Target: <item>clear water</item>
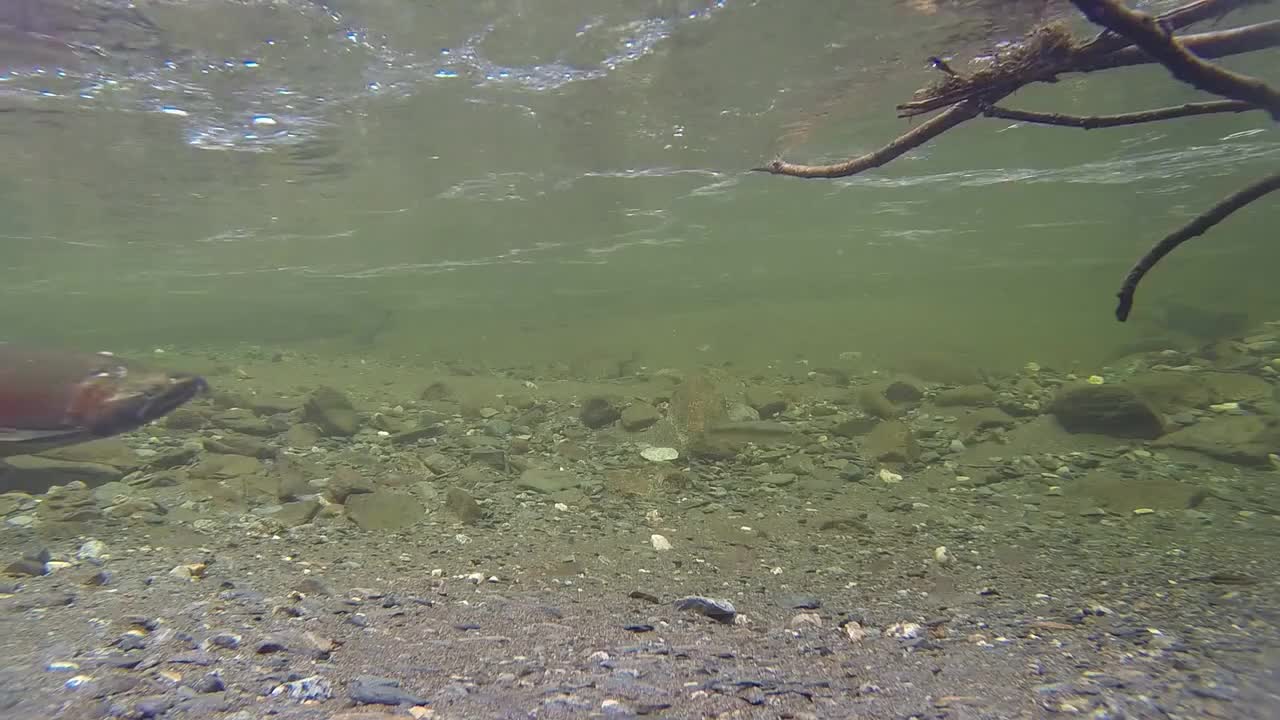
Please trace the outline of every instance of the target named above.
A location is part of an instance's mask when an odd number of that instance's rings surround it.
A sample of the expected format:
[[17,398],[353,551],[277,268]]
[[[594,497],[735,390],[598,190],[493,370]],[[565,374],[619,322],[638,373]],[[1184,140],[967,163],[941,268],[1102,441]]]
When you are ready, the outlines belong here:
[[[873,149],[909,126],[892,108],[933,78],[924,58],[938,53],[972,57],[1050,13],[1039,3],[878,3],[745,1],[265,2],[202,0],[142,4],[145,21],[115,1],[6,2],[0,70],[0,236],[0,326],[11,339],[130,347],[265,344],[508,364],[605,355],[669,364],[695,360],[747,364],[856,351],[891,360],[918,353],[959,354],[988,365],[1100,363],[1152,328],[1152,308],[1163,297],[1270,318],[1277,316],[1275,203],[1257,205],[1177,253],[1144,284],[1133,323],[1121,325],[1111,318],[1114,288],[1133,259],[1168,230],[1274,166],[1280,151],[1274,124],[1258,113],[1087,132],[978,120],[883,168],[845,181],[805,181],[746,172],[772,157],[819,162]],[[1197,99],[1158,68],[1137,68],[1026,89],[1010,106],[1099,114]],[[1266,54],[1231,59],[1230,66],[1276,78]]]

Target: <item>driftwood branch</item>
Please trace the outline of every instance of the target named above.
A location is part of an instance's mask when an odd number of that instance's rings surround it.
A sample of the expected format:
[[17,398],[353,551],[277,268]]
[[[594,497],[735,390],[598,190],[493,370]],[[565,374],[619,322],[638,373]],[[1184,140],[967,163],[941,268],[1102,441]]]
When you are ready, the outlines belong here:
[[[1280,20],[1258,23],[1233,29],[1177,36],[1183,47],[1206,60],[1253,52],[1280,46]],[[1088,73],[1108,69],[1154,63],[1153,58],[1137,47],[1126,47],[1115,52],[1084,60],[1067,72]]]
[[1219,67],[1199,58],[1185,47],[1182,42],[1164,29],[1155,18],[1129,9],[1116,0],[1072,0],[1073,4],[1091,21],[1129,39],[1136,46],[1165,66],[1176,78],[1196,88],[1221,96],[1251,103],[1268,110],[1274,120],[1280,121],[1280,93],[1259,79]]
[[1025,111],[992,106],[985,108],[983,116],[1039,124],[1087,129],[1094,129],[1146,123],[1191,116],[1226,113],[1237,113],[1261,109],[1251,103],[1233,100],[1224,100],[1187,104],[1130,113],[1095,116],[1083,116]]
[[[900,116],[907,117],[944,109],[942,113],[906,132],[875,151],[837,163],[815,165],[796,163],[779,158],[753,171],[804,178],[836,178],[847,177],[882,166],[956,126],[982,115],[986,109],[1031,83],[1055,81],[1058,75],[1158,62],[1124,36],[1107,29],[1084,43],[1075,42],[1062,25],[1049,25],[1033,31],[992,66],[969,75],[950,73],[940,82],[917,93],[917,98],[898,106]],[[1220,57],[1280,46],[1280,20],[1235,29],[1179,36],[1183,46],[1203,57]],[[1221,17],[1232,10],[1263,0],[1196,0],[1156,17],[1162,27],[1179,29],[1204,20]]]
[[[880,167],[963,123],[980,116],[1087,129],[1128,125],[1201,115],[1264,110],[1280,122],[1280,93],[1259,79],[1213,65],[1211,59],[1280,47],[1280,19],[1220,31],[1175,35],[1179,31],[1201,21],[1220,18],[1244,6],[1269,3],[1273,0],[1193,0],[1155,17],[1128,9],[1120,0],[1072,0],[1073,4],[1103,31],[1085,42],[1076,41],[1063,25],[1051,24],[1037,28],[987,66],[969,74],[959,73],[942,60],[932,57],[934,67],[946,75],[898,107],[900,117],[943,111],[873,152],[837,163],[810,165],[789,162],[779,158],[755,171],[806,178],[841,178]],[[1086,73],[1149,63],[1162,63],[1177,80],[1225,99],[1130,113],[1092,117],[1013,110],[996,104],[1031,83],[1054,82],[1064,73]],[[1241,208],[1280,188],[1280,174],[1260,181],[1231,196],[1157,244],[1129,272],[1118,294],[1117,320],[1125,321],[1131,312],[1134,294],[1142,278],[1163,258],[1187,240],[1200,235]]]
[[1204,233],[1236,211],[1272,192],[1280,190],[1280,172],[1249,186],[1225,199],[1161,241],[1145,254],[1128,273],[1117,295],[1119,301],[1116,310],[1116,318],[1122,322],[1128,318],[1138,284],[1152,267],[1181,244]]
[[[1275,121],[1280,121],[1280,93],[1259,79],[1219,67],[1189,51],[1183,41],[1175,37],[1151,16],[1130,10],[1117,0],[1072,0],[1073,4],[1091,21],[1130,41],[1138,48],[1164,65],[1175,78],[1198,89],[1265,109]],[[1126,276],[1117,295],[1116,318],[1123,323],[1131,312],[1137,284],[1158,262],[1183,243],[1202,234],[1241,208],[1280,188],[1280,173],[1256,183],[1230,196],[1183,227],[1166,237],[1144,255]]]
[[839,163],[823,165],[808,165],[796,164],[777,159],[765,166],[752,169],[754,171],[808,178],[837,178],[850,176],[874,168],[882,166],[948,130],[979,115],[982,109],[977,102],[967,101],[955,105],[899,137],[887,145],[873,152]]

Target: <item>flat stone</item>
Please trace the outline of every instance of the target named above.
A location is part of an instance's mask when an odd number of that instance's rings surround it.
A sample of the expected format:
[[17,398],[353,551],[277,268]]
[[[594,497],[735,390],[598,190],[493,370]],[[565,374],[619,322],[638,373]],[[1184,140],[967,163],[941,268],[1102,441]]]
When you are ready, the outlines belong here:
[[78,480],[90,488],[119,480],[124,476],[122,470],[114,466],[96,463],[68,461],[39,456],[12,456],[0,461],[0,493],[17,491],[39,494],[54,485],[64,485]]
[[384,489],[379,489],[369,493],[361,493],[350,495],[346,500],[345,506],[348,517],[364,530],[396,530],[411,526],[422,520],[425,515],[425,509],[417,498],[406,493]]

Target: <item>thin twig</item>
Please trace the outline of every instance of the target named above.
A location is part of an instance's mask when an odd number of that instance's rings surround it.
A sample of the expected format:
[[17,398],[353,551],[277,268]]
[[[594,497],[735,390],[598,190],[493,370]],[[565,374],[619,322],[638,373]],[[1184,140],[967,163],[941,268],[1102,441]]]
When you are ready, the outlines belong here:
[[807,178],[838,178],[850,176],[869,169],[882,166],[948,130],[979,115],[982,107],[977,101],[966,101],[955,105],[897,138],[876,151],[839,163],[824,165],[808,165],[792,163],[777,159],[762,167],[752,168],[753,171]]
[[1175,38],[1162,28],[1152,16],[1130,10],[1117,0],[1072,0],[1073,4],[1091,21],[1128,38],[1138,47],[1165,66],[1176,78],[1199,89],[1225,97],[1252,103],[1266,109],[1274,119],[1280,121],[1280,93],[1257,78],[1223,69],[1192,54]]
[[1230,196],[1162,240],[1144,255],[1126,276],[1117,295],[1119,301],[1115,312],[1117,320],[1124,322],[1130,314],[1136,289],[1143,277],[1162,259],[1184,242],[1202,234],[1238,210],[1266,195],[1280,189],[1280,172],[1247,187]]
[[990,106],[984,110],[983,115],[987,117],[1049,125],[1090,129],[1113,127],[1159,121],[1177,118],[1230,112],[1235,113],[1261,109],[1249,103],[1233,100],[1223,100],[1189,104],[1115,115],[1083,116],[1026,111]]

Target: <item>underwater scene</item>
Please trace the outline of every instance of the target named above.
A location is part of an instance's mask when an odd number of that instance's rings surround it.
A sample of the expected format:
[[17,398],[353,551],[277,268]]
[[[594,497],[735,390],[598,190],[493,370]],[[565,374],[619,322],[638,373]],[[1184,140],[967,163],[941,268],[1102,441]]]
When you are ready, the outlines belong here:
[[0,718],[287,720],[613,718],[1265,720],[1280,716],[1280,2],[1252,0],[0,0]]

